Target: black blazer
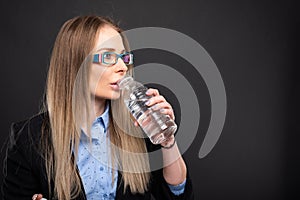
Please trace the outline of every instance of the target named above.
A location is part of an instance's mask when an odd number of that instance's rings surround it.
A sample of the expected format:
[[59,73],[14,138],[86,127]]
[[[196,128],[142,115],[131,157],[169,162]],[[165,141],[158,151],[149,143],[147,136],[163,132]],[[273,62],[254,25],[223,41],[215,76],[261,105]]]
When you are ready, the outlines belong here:
[[[40,152],[39,147],[41,136],[41,128],[44,121],[49,120],[45,112],[28,120],[12,124],[10,137],[7,143],[7,148],[6,157],[4,161],[4,180],[2,186],[2,195],[4,200],[30,200],[34,194],[38,193],[43,194],[43,197],[49,200],[54,198],[53,197],[49,197],[48,186],[44,161]],[[170,199],[190,200],[194,199],[191,181],[188,175],[184,193],[178,196],[174,195],[170,190],[166,182],[163,177],[162,171],[161,169],[151,173],[151,178],[149,190],[143,194],[132,194],[128,188],[124,194],[123,191],[122,173],[118,172],[118,179],[116,195],[117,200],[172,200]],[[151,144],[147,138],[146,140],[148,151],[152,151],[160,147]],[[81,195],[76,200],[82,200],[86,199],[85,192],[81,191]],[[51,188],[53,192],[53,182],[51,182]],[[84,188],[82,184],[82,190]]]

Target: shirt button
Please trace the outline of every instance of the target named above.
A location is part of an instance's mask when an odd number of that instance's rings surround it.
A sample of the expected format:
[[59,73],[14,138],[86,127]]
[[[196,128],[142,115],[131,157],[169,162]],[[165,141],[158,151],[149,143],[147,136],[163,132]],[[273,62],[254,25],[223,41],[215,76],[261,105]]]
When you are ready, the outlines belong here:
[[102,167],[100,167],[100,171],[103,171],[105,169]]
[[108,194],[103,194],[103,198],[104,196],[106,199],[107,195]]

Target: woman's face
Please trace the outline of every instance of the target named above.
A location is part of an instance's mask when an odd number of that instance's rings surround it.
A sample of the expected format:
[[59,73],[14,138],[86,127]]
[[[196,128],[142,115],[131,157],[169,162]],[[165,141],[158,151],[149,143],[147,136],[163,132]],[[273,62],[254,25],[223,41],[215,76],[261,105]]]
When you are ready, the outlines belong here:
[[[98,63],[92,63],[91,69],[90,80],[90,91],[93,96],[97,99],[115,99],[119,98],[120,94],[119,88],[116,83],[125,75],[128,68],[124,63],[122,59],[118,58],[117,63],[110,65],[105,64],[100,62]],[[118,54],[124,53],[125,50],[122,39],[119,33],[115,29],[108,25],[106,25],[100,29],[94,48],[94,54],[98,54],[100,55],[106,52],[114,52]]]

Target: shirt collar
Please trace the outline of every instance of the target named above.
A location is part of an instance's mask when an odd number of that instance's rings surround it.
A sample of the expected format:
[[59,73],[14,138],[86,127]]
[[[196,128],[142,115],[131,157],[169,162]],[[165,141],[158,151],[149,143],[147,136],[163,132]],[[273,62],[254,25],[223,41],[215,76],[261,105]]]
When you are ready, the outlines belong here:
[[[99,139],[101,132],[97,131],[97,126],[101,126],[104,130],[104,133],[101,134],[106,134],[108,128],[109,122],[109,113],[110,107],[108,103],[106,103],[105,112],[104,110],[103,114],[98,117],[93,121],[91,129],[91,138],[94,139]],[[81,139],[87,139],[87,135],[85,134],[83,130],[82,129]]]
[[102,115],[101,115],[95,119],[92,126],[94,126],[95,123],[100,123],[104,128],[105,133],[107,129],[109,124],[109,110],[110,108],[108,103],[106,103],[105,110]]

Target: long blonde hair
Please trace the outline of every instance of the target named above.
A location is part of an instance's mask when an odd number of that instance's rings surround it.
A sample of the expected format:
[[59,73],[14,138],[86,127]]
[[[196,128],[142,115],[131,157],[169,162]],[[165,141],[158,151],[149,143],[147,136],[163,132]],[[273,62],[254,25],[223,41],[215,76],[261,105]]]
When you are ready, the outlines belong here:
[[[46,88],[46,100],[44,108],[47,112],[50,120],[46,120],[42,129],[42,138],[41,145],[42,153],[44,157],[49,187],[49,193],[54,192],[53,196],[58,199],[67,200],[72,199],[78,196],[82,190],[80,178],[76,165],[77,152],[80,138],[80,131],[75,122],[74,115],[74,104],[72,107],[74,85],[76,77],[79,73],[80,67],[95,45],[97,35],[100,29],[105,25],[109,25],[121,33],[121,29],[110,20],[106,18],[97,16],[79,16],[65,22],[57,36],[53,49],[50,63]],[[114,111],[115,107],[111,104],[109,129],[110,137],[113,146],[118,148],[112,148],[112,158],[113,162],[117,163],[119,168],[123,170],[122,175],[124,183],[124,192],[128,186],[132,193],[144,193],[147,189],[150,176],[148,172],[149,168],[149,161],[147,156],[137,156],[133,153],[142,153],[145,155],[147,151],[144,139],[132,136],[125,133],[114,119],[114,113],[118,113],[128,126],[130,131],[135,132],[133,135],[142,135],[140,129],[135,128],[130,120],[130,113],[120,105],[121,111]],[[87,117],[90,109],[91,103],[88,80],[89,68],[82,71],[83,77],[80,88],[81,90],[81,102],[85,102],[81,109],[85,110]],[[54,191],[50,191],[52,181],[54,185]]]

